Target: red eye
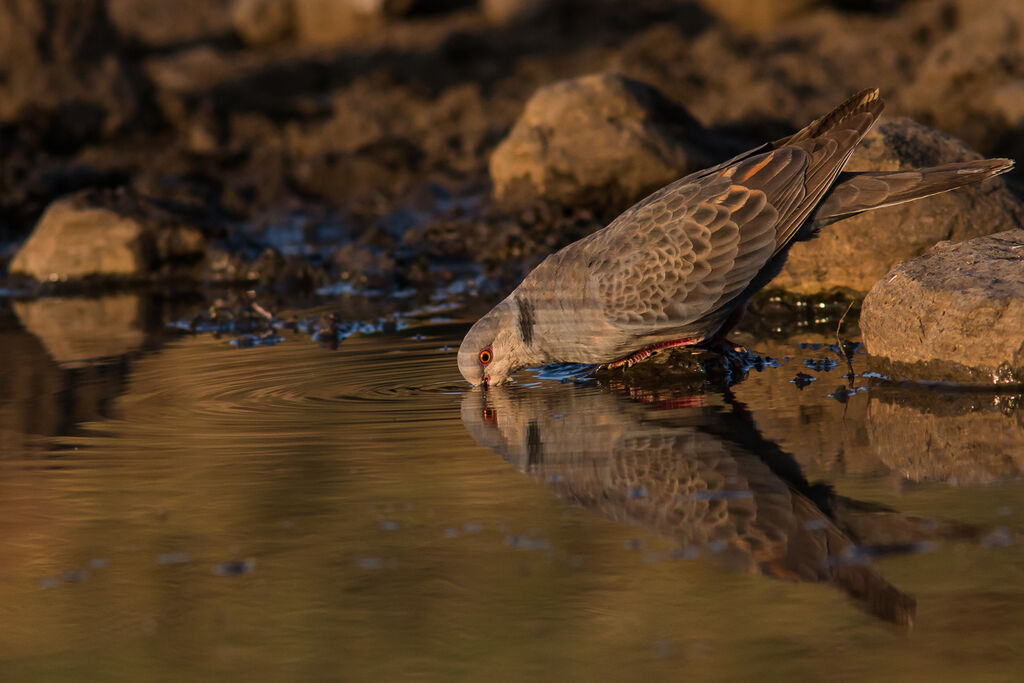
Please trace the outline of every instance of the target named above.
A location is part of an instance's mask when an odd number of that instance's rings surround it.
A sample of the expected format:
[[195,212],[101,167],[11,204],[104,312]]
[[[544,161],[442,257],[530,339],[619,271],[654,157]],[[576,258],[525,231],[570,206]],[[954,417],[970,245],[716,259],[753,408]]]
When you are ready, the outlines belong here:
[[492,361],[493,357],[492,351],[490,347],[486,347],[480,351],[479,357],[479,361],[482,365],[486,366]]

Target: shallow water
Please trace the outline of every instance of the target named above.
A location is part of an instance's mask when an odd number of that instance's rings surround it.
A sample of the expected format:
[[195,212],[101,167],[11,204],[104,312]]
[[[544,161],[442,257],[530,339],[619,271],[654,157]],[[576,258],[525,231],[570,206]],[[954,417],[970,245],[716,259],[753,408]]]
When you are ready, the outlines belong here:
[[780,341],[743,335],[738,340],[779,361],[728,389],[693,394],[616,390],[592,380],[560,382],[524,373],[515,386],[483,392],[461,382],[454,355],[467,321],[413,321],[398,332],[350,336],[333,352],[292,331],[273,347],[237,348],[226,337],[159,334],[163,318],[127,294],[96,302],[17,302],[0,316],[0,439],[0,523],[6,543],[0,566],[0,673],[4,680],[449,680],[786,679],[1017,679],[1024,662],[1024,411],[1017,396],[896,385],[870,379],[864,354],[852,356],[853,382],[829,335],[809,331]]

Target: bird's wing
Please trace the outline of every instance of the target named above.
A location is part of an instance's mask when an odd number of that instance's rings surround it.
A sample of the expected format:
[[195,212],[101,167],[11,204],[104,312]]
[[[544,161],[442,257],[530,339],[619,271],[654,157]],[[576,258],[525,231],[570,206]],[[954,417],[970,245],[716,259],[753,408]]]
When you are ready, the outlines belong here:
[[577,244],[587,262],[588,271],[608,321],[620,327],[649,332],[650,327],[687,329],[742,292],[775,253],[779,217],[804,197],[803,180],[807,166],[807,155],[798,148],[784,148],[755,156],[690,183],[687,178],[665,187],[624,213],[610,225]]
[[586,260],[595,292],[610,323],[638,334],[650,333],[651,328],[697,334],[728,313],[731,306],[769,262],[791,242],[841,170],[855,146],[877,118],[882,106],[881,100],[870,100],[837,120],[817,137],[801,140],[757,155],[743,155],[718,167],[714,173],[700,172],[670,184],[633,206],[605,228],[573,245]]

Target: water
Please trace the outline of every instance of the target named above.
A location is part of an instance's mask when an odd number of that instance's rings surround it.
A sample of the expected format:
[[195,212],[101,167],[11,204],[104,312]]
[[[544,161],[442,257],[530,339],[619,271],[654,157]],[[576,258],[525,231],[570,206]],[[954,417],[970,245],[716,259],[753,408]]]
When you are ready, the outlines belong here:
[[[597,680],[884,679],[1016,680],[1024,662],[1024,481],[1024,412],[1014,396],[907,387],[870,380],[864,354],[852,356],[853,381],[829,334],[806,331],[782,340],[739,338],[778,360],[726,391],[654,392],[526,375],[503,390],[470,390],[458,374],[454,355],[468,320],[428,322],[429,316],[345,339],[335,352],[322,348],[303,332],[284,331],[277,345],[237,349],[228,336],[159,334],[180,312],[167,303],[157,313],[134,294],[93,301],[15,302],[0,313],[0,439],[0,524],[5,542],[0,567],[0,676],[4,680]],[[792,383],[799,372],[815,381]]]

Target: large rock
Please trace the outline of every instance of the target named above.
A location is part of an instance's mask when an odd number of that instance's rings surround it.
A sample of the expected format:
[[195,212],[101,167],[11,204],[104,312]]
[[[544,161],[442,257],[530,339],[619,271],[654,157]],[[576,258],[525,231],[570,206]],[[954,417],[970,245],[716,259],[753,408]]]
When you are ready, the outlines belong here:
[[[997,178],[947,193],[896,206],[865,213],[823,228],[816,238],[793,245],[784,269],[771,285],[799,293],[815,293],[837,288],[866,292],[896,264],[917,256],[941,240],[959,241],[1024,226],[1024,205],[1007,190],[1003,179]],[[846,167],[848,171],[896,171],[982,158],[956,138],[908,119],[881,121],[857,148]]]
[[985,380],[998,383],[1013,381],[1024,382],[1024,229],[1017,229],[956,244],[951,242],[940,243],[923,255],[900,265],[873,287],[864,300],[860,323],[868,353],[897,362],[896,374],[948,380]]
[[144,278],[166,263],[198,260],[204,251],[204,237],[202,231],[173,214],[139,198],[87,192],[58,200],[51,204],[40,219],[33,232],[10,263],[10,272],[31,277],[40,281],[62,281],[87,277]]
[[490,158],[490,171],[496,199],[509,203],[539,197],[573,205],[590,204],[622,208],[648,193],[688,173],[709,165],[721,152],[721,144],[683,109],[646,84],[613,74],[597,74],[558,82],[541,88],[530,98],[521,117]]

